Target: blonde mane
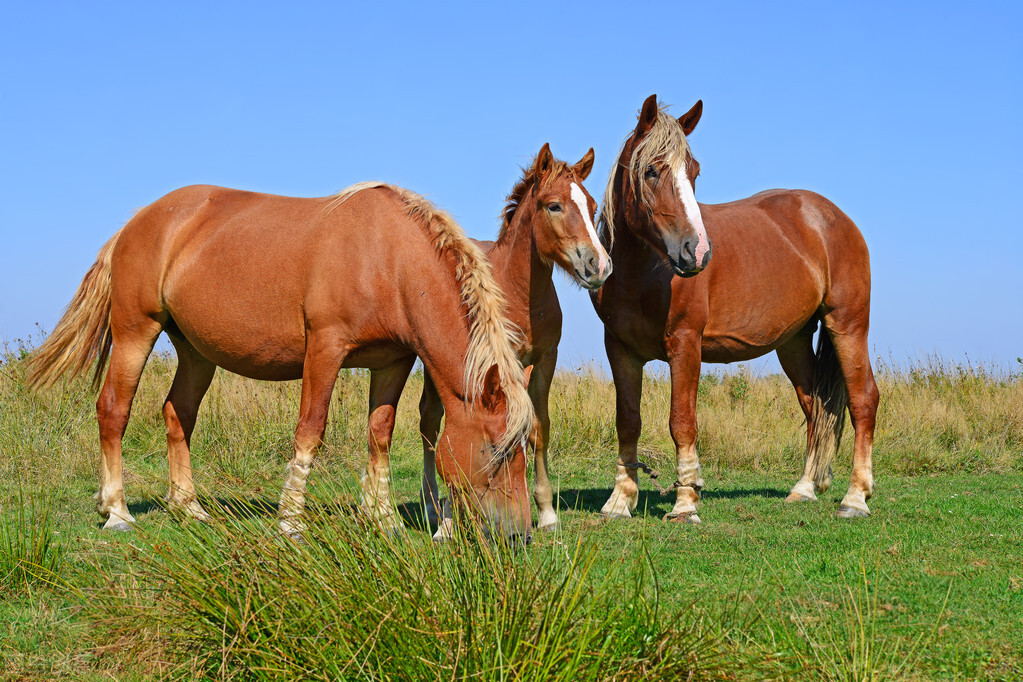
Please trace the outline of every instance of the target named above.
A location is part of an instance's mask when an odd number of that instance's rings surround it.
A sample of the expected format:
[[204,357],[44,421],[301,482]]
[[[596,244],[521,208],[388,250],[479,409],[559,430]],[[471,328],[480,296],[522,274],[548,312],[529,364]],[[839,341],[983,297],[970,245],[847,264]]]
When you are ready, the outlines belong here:
[[485,374],[493,364],[498,366],[502,387],[507,400],[506,430],[502,441],[494,445],[502,452],[523,441],[532,429],[534,413],[525,385],[523,369],[514,348],[521,342],[521,332],[505,317],[506,302],[483,252],[469,240],[451,216],[420,195],[403,188],[380,182],[362,182],[351,186],[332,196],[328,210],[332,210],[359,191],[374,188],[386,188],[397,194],[409,215],[427,230],[438,253],[454,259],[455,275],[469,323],[469,344],[466,352],[464,390],[468,400],[475,402],[483,391]]
[[[502,222],[498,236],[499,240],[508,229],[515,214],[520,206],[522,201],[538,181],[540,175],[536,167],[535,159],[526,167],[522,169],[523,175],[510,192],[506,199],[506,205],[501,214]],[[543,185],[547,187],[565,173],[569,171],[569,165],[563,161],[555,159]]]
[[[658,116],[652,128],[636,146],[625,170],[631,176],[636,197],[648,206],[648,201],[641,191],[642,184],[641,177],[647,167],[657,161],[667,162],[672,175],[686,165],[691,156],[685,135],[676,119],[669,114],[667,105],[661,103],[658,107]],[[623,142],[618,155],[619,162],[611,170],[603,198],[599,219],[599,234],[602,241],[608,249],[614,242],[614,208],[612,198],[616,174],[625,145],[632,136],[631,132]]]

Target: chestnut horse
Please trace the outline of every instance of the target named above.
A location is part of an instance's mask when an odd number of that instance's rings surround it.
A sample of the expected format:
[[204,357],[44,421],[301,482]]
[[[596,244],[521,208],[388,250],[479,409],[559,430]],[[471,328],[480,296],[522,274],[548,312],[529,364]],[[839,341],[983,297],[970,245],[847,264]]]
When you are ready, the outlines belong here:
[[[598,289],[611,272],[611,262],[595,231],[593,218],[597,205],[582,184],[592,170],[594,155],[591,148],[575,166],[555,159],[546,143],[508,196],[497,241],[475,242],[484,250],[493,270],[495,279],[508,299],[507,315],[522,333],[515,348],[523,365],[532,367],[528,390],[536,415],[536,422],[531,437],[535,466],[534,499],[539,510],[538,528],[548,530],[555,528],[558,520],[553,505],[553,495],[547,471],[547,448],[549,436],[548,397],[557,361],[557,350],[561,335],[562,313],[552,278],[554,264],[558,265],[586,289]],[[440,430],[443,408],[428,372],[420,405],[424,453],[423,498],[430,523],[438,523],[437,488],[432,447]],[[438,531],[438,539],[446,536],[450,530],[446,518]]]
[[248,377],[266,380],[303,379],[300,414],[279,507],[280,527],[291,536],[300,533],[307,477],[324,434],[332,391],[341,367],[368,367],[371,371],[369,406],[369,463],[363,482],[364,505],[386,525],[396,517],[390,505],[388,448],[400,394],[417,355],[430,372],[449,419],[438,443],[439,471],[453,492],[478,505],[504,535],[527,534],[531,524],[524,445],[534,420],[513,341],[517,334],[503,312],[505,304],[484,256],[447,214],[412,192],[380,183],[361,183],[328,198],[291,198],[206,186],[180,188],[143,209],[103,247],[57,327],[31,360],[30,381],[37,386],[52,385],[61,374],[83,372],[98,358],[95,385],[109,356],[110,367],[97,402],[103,481],[97,499],[107,529],[127,529],[134,520],[127,507],[123,487],[121,443],[141,373],[159,334],[166,331],[177,351],[178,367],[163,409],[166,422],[170,476],[169,502],[192,516],[206,519],[193,485],[189,445],[199,406],[218,366]]
[[[807,190],[770,190],[745,199],[718,205],[697,204],[694,192],[699,169],[686,141],[702,115],[702,101],[676,120],[651,96],[643,105],[636,128],[625,141],[606,188],[601,215],[601,237],[610,248],[616,271],[591,299],[605,326],[605,346],[616,388],[619,459],[614,490],[601,512],[609,516],[630,516],[638,503],[637,444],[640,433],[640,397],[644,363],[657,358],[669,362],[671,382],[670,431],[676,447],[676,503],[666,518],[698,523],[697,504],[703,484],[696,448],[696,401],[701,362],[741,362],[775,350],[807,420],[807,451],[804,472],[787,500],[812,500],[831,485],[831,465],[841,437],[847,404],[855,431],[854,457],[850,486],[837,513],[842,517],[866,516],[873,485],[871,454],[878,394],[868,356],[870,273],[867,245],[855,224],[830,201]],[[823,326],[815,353],[811,339],[820,322]]]

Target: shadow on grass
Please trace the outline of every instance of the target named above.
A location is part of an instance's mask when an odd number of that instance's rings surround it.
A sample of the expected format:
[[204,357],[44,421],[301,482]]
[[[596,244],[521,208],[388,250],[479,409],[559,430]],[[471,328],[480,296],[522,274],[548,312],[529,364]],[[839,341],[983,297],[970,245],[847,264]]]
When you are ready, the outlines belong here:
[[[202,505],[215,514],[217,508],[235,518],[276,518],[278,511],[278,499],[269,497],[200,497]],[[561,489],[555,504],[561,509],[598,514],[612,492],[611,488]],[[788,492],[779,489],[762,487],[702,491],[702,500],[757,498],[784,498]],[[416,500],[396,505],[396,509],[406,529],[434,534],[436,526],[428,522],[422,501]],[[653,490],[641,490],[637,507],[638,513],[644,515],[662,515],[670,511],[674,503],[674,496],[670,493],[666,497]],[[309,500],[307,504],[308,511],[327,516],[359,513],[358,506],[355,502],[341,502],[323,503]],[[155,511],[166,510],[166,504],[162,499],[152,498],[127,504],[130,512],[137,517]]]
[[[563,489],[559,494],[561,508],[598,513],[612,493],[612,488],[588,488],[586,489]],[[701,501],[720,499],[738,499],[755,497],[764,498],[785,498],[788,492],[773,488],[743,488],[719,490],[704,490],[701,494]],[[637,510],[647,510],[651,513],[667,513],[673,505],[675,498],[672,492],[663,496],[656,491],[640,490]]]
[[[214,515],[222,513],[236,518],[247,519],[257,518],[276,519],[278,512],[278,499],[267,497],[208,497],[200,495],[200,500],[206,510]],[[436,531],[436,527],[428,522],[422,502],[418,500],[396,505],[396,509],[406,529],[430,533],[431,535]],[[307,499],[306,506],[307,513],[329,517],[336,516],[355,515],[360,513],[359,506],[355,503],[342,500],[323,502]],[[137,517],[155,511],[166,511],[166,502],[158,497],[130,503],[128,507],[133,516]]]
[[428,532],[432,534],[436,531],[436,526],[428,522],[422,501],[416,500],[417,501],[404,503],[397,505],[397,511],[407,529]]
[[[277,518],[279,499],[267,497],[208,497],[200,495],[200,500],[204,508],[210,513],[222,512],[234,517],[243,519],[260,518]],[[320,502],[307,499],[306,508],[310,513],[326,516],[332,516],[344,513],[356,513],[357,505],[341,501],[329,502]],[[152,512],[167,510],[166,502],[158,497],[130,503],[127,507],[134,517]]]

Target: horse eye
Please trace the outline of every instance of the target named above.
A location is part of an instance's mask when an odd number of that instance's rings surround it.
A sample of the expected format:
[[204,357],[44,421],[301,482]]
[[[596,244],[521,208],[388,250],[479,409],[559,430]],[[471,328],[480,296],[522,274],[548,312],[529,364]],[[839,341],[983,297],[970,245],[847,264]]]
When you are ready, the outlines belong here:
[[655,179],[658,177],[658,173],[657,169],[653,166],[648,166],[645,172],[645,177],[648,179]]
[[548,210],[552,212],[560,212],[562,209],[560,204],[556,202],[552,202],[547,205]]

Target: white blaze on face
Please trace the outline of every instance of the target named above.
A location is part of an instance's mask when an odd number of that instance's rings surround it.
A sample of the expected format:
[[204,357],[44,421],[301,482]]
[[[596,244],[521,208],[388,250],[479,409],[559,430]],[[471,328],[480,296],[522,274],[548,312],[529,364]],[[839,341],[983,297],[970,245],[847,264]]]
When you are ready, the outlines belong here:
[[709,240],[707,236],[699,206],[696,200],[692,186],[688,178],[685,164],[676,173],[675,181],[677,190],[686,212],[688,218],[696,233],[698,241],[695,251],[695,258],[698,266],[703,264],[703,260],[709,248]]
[[571,185],[571,197],[579,209],[595,252],[598,256],[598,274],[602,275],[607,272],[609,261],[609,257],[599,240],[588,210],[588,202],[585,194],[578,184],[573,182]]

